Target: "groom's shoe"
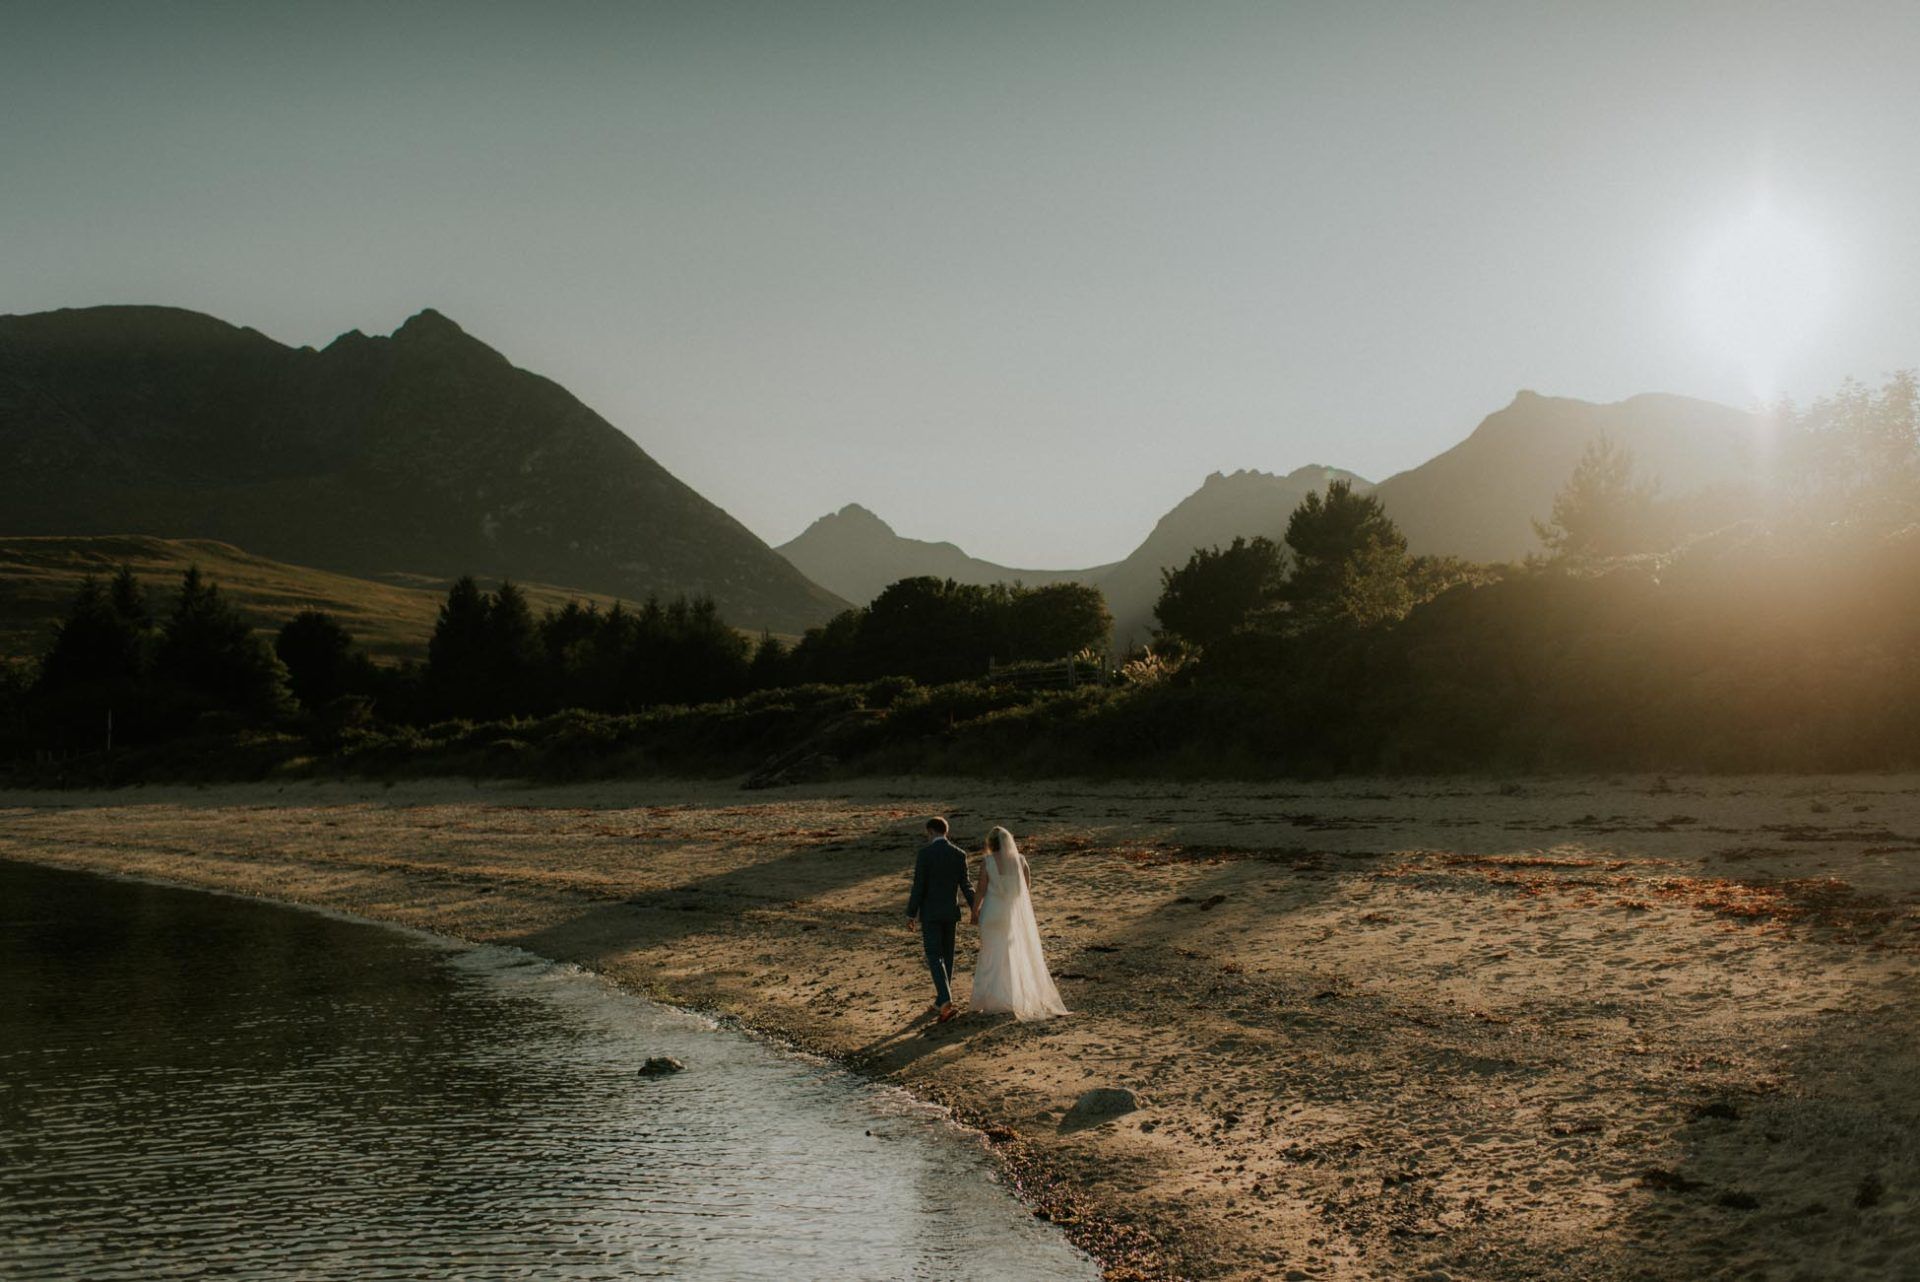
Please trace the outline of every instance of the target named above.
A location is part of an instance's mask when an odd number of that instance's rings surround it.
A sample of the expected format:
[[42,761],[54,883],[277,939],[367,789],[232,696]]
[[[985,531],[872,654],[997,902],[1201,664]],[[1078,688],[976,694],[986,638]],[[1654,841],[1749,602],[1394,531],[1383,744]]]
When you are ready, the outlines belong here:
[[945,1023],[955,1018],[959,1011],[951,1003],[940,1008],[938,1014],[936,1022]]

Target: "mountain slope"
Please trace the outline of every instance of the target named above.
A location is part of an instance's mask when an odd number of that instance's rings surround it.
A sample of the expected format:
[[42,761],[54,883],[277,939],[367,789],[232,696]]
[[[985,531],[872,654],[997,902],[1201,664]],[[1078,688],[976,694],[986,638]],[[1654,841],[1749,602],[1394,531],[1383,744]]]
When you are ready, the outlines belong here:
[[1417,553],[1450,554],[1480,561],[1512,560],[1540,550],[1530,520],[1548,516],[1552,502],[1590,442],[1604,433],[1633,453],[1639,474],[1659,480],[1663,496],[1679,497],[1711,487],[1741,487],[1756,482],[1763,475],[1767,438],[1756,416],[1718,404],[1674,395],[1646,394],[1608,405],[1521,391],[1510,405],[1486,418],[1465,440],[1425,463],[1381,481],[1376,492]]
[[388,338],[349,332],[321,351],[288,348],[258,333],[191,312],[160,307],[101,307],[0,318],[0,534],[142,534],[222,540],[272,558],[360,575],[396,574],[512,576],[631,598],[653,593],[711,593],[733,623],[792,631],[823,620],[843,605],[557,384],[518,368],[435,311],[422,311]]
[[1111,567],[1088,571],[1057,571],[1010,568],[972,557],[952,543],[903,538],[874,513],[857,504],[850,504],[817,520],[794,539],[775,548],[810,579],[854,602],[867,603],[889,584],[908,577],[928,576],[976,585],[1019,582],[1034,585],[1064,581],[1082,581]]
[[1152,611],[1162,589],[1162,570],[1183,566],[1197,548],[1229,544],[1235,537],[1282,537],[1291,513],[1310,492],[1323,491],[1330,482],[1344,479],[1363,492],[1372,486],[1356,473],[1310,464],[1283,475],[1248,470],[1211,474],[1201,487],[1162,516],[1140,546],[1124,560],[1092,579],[1103,590],[1115,619],[1115,641],[1121,645],[1148,640],[1154,626]]
[[1238,536],[1280,536],[1292,511],[1307,494],[1343,477],[1365,490],[1370,484],[1355,474],[1315,465],[1282,475],[1251,471],[1210,475],[1200,488],[1163,516],[1141,544],[1121,562],[1077,570],[1035,570],[1004,567],[972,557],[955,545],[902,538],[871,512],[855,503],[816,521],[800,536],[777,549],[807,575],[853,601],[866,603],[888,584],[917,574],[970,583],[1024,582],[1030,585],[1068,581],[1091,583],[1102,590],[1115,617],[1115,642],[1146,641],[1153,627],[1152,608],[1160,593],[1162,569],[1184,564],[1195,548],[1228,543]]
[[1119,563],[1077,571],[1011,570],[972,558],[952,544],[902,539],[857,505],[823,519],[781,550],[813,575],[855,601],[866,601],[886,583],[911,574],[932,574],[970,582],[1079,580],[1101,587],[1116,618],[1115,639],[1121,646],[1149,637],[1163,569],[1183,564],[1196,548],[1229,543],[1236,536],[1280,537],[1294,508],[1308,494],[1339,478],[1378,495],[1416,553],[1454,555],[1478,561],[1516,560],[1540,549],[1530,522],[1545,517],[1588,444],[1603,433],[1633,452],[1640,475],[1659,481],[1663,496],[1677,498],[1712,489],[1739,491],[1765,482],[1768,439],[1757,416],[1714,403],[1674,395],[1644,394],[1611,405],[1521,392],[1510,405],[1488,416],[1458,446],[1374,486],[1351,472],[1316,465],[1282,475],[1251,471],[1215,475],[1161,518],[1140,546]]

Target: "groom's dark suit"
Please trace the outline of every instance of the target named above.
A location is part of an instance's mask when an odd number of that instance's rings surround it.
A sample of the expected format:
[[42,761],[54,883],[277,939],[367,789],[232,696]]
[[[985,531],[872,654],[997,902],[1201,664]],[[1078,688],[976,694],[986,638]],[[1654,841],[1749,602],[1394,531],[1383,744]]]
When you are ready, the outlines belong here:
[[920,920],[925,955],[941,1006],[951,1003],[950,981],[953,973],[957,923],[960,915],[955,895],[963,895],[970,910],[975,904],[975,895],[970,882],[966,853],[943,836],[922,847],[916,857],[914,877],[906,915]]

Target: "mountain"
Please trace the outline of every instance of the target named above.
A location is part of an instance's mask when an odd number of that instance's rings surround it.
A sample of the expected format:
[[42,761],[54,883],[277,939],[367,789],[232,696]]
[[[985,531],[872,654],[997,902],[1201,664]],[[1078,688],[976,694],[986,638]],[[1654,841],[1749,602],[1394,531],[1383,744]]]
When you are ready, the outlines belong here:
[[113,306],[0,317],[0,533],[18,535],[147,534],[220,540],[270,558],[357,575],[507,576],[633,599],[650,594],[708,593],[734,624],[797,632],[845,607],[732,518],[666,471],[635,443],[558,385],[512,364],[435,311],[421,311],[387,338],[350,331],[320,351],[282,345],[257,332],[178,308]]
[[1010,568],[969,556],[953,543],[924,541],[900,537],[885,521],[859,504],[851,504],[818,519],[794,539],[775,549],[809,578],[853,602],[867,603],[890,584],[907,577],[928,576],[976,585],[1019,582],[1034,585],[1063,581],[1083,581],[1112,567],[1104,567],[1091,571],[1057,571]]
[[1215,475],[1161,518],[1140,546],[1119,563],[1082,570],[1012,570],[970,557],[954,544],[903,539],[857,504],[817,521],[804,535],[779,549],[805,571],[855,601],[865,602],[887,583],[917,573],[967,581],[1088,582],[1101,588],[1116,619],[1115,640],[1120,646],[1149,637],[1163,569],[1183,564],[1196,548],[1229,543],[1236,536],[1280,537],[1293,510],[1306,495],[1340,478],[1378,495],[1417,553],[1454,555],[1477,561],[1514,561],[1540,549],[1531,521],[1545,516],[1589,443],[1604,434],[1633,452],[1640,476],[1659,481],[1661,494],[1672,499],[1710,490],[1740,492],[1765,480],[1768,438],[1757,415],[1674,394],[1646,394],[1608,405],[1521,391],[1510,405],[1485,418],[1458,446],[1374,486],[1351,472],[1314,464],[1281,476],[1252,470]]
[[1120,645],[1148,640],[1154,626],[1152,611],[1162,589],[1162,569],[1183,566],[1197,548],[1228,544],[1236,537],[1281,537],[1293,511],[1310,492],[1323,491],[1332,480],[1348,480],[1357,491],[1371,489],[1371,484],[1354,472],[1311,464],[1282,475],[1250,470],[1211,474],[1199,488],[1161,517],[1144,541],[1126,559],[1091,579],[1103,590],[1115,619],[1115,640]]
[[1254,471],[1210,475],[1201,487],[1162,517],[1144,541],[1123,561],[1079,570],[1038,570],[1004,567],[972,557],[954,544],[902,538],[873,513],[855,503],[816,521],[800,536],[777,549],[812,579],[859,603],[870,601],[885,585],[906,577],[925,575],[978,584],[1019,581],[1032,585],[1066,581],[1090,583],[1101,588],[1116,619],[1115,641],[1146,640],[1153,626],[1152,608],[1160,593],[1162,568],[1183,565],[1195,548],[1228,543],[1236,536],[1280,536],[1292,511],[1308,493],[1342,477],[1364,490],[1370,483],[1350,472],[1310,465],[1283,476]]
[[1553,497],[1566,482],[1587,445],[1602,433],[1632,452],[1639,475],[1658,480],[1662,496],[1678,497],[1713,488],[1744,488],[1763,479],[1768,439],[1758,416],[1710,402],[1666,394],[1643,394],[1618,403],[1600,404],[1521,391],[1511,404],[1484,419],[1465,440],[1425,463],[1380,482],[1376,492],[1416,553],[1450,554],[1480,561],[1514,560],[1541,549],[1530,522],[1550,514]]

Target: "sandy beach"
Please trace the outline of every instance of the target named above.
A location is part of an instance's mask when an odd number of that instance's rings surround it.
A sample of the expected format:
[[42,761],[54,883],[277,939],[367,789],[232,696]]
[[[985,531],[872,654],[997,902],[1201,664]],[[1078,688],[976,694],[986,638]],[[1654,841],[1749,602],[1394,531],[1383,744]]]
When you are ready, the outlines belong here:
[[[903,778],[754,793],[723,783],[647,781],[548,789],[449,781],[401,785],[303,784],[0,795],[0,858],[136,875],[334,908],[582,963],[659,998],[724,1014],[945,1104],[987,1134],[1034,1206],[1105,1260],[1111,1277],[1237,1279],[1920,1278],[1920,777],[1358,780],[1326,785],[1010,784]],[[1031,1026],[973,1014],[931,1031],[917,1021],[931,990],[902,910],[922,817],[938,811],[971,850],[994,822],[1012,827],[1032,861],[1036,909],[1071,1018]],[[1137,1109],[1089,1126],[1068,1111],[1085,1090],[1130,1090]],[[960,995],[973,941],[962,928]]]

